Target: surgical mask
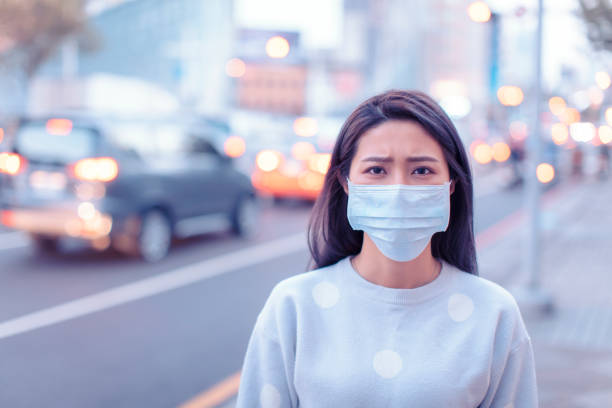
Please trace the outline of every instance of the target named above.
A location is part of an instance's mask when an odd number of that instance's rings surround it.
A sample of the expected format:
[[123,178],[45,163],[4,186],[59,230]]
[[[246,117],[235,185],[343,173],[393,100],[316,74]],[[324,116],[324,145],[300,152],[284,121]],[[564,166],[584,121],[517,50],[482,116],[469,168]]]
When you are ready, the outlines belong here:
[[448,227],[450,211],[450,181],[440,185],[367,185],[353,184],[347,179],[349,192],[348,197],[347,214],[349,223],[354,230],[361,230],[368,234],[379,250],[387,257],[395,261],[404,262],[412,260],[421,254],[428,244],[434,233],[445,231]]

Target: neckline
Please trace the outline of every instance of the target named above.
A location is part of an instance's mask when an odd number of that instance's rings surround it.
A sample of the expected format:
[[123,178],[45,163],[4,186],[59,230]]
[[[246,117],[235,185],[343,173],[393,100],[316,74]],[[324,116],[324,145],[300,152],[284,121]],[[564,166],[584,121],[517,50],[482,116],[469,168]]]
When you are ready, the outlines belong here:
[[376,284],[367,280],[358,273],[353,267],[349,256],[340,261],[343,277],[349,287],[359,294],[374,300],[396,304],[410,304],[421,303],[433,298],[446,291],[454,275],[451,265],[440,259],[442,266],[440,272],[434,280],[422,286],[415,288],[391,288]]

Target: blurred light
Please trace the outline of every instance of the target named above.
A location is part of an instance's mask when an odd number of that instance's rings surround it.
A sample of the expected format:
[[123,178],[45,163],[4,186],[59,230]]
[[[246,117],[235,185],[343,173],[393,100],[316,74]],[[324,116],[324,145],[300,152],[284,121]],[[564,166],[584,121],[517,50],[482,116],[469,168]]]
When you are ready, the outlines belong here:
[[11,153],[4,152],[0,154],[0,173],[5,173],[11,175],[15,175],[21,171],[25,166],[25,160],[19,154]]
[[564,99],[558,96],[554,96],[549,99],[549,106],[550,110],[554,115],[558,116],[562,114],[566,107],[566,103]]
[[602,145],[602,141],[600,139],[599,135],[596,133],[595,137],[591,140],[592,145],[597,147]]
[[468,115],[472,108],[471,102],[468,98],[463,96],[458,95],[456,96],[449,96],[442,98],[439,102],[441,106],[450,117],[455,119],[459,119],[464,117]]
[[270,172],[276,169],[280,166],[282,155],[278,152],[270,150],[263,150],[256,155],[256,161],[257,167],[261,170],[265,172]]
[[313,171],[317,172],[321,174],[326,174],[329,168],[331,160],[331,154],[327,153],[321,153],[317,154],[312,154],[308,159],[308,167]]
[[489,145],[485,143],[481,143],[474,148],[474,153],[473,155],[476,161],[481,164],[486,164],[490,162],[493,158],[493,150]]
[[81,223],[80,221],[76,219],[71,219],[73,220],[69,220],[64,223],[64,230],[69,236],[74,237],[78,237],[81,231]]
[[604,99],[604,95],[602,91],[602,90],[597,87],[594,86],[590,88],[588,92],[591,105],[591,106],[595,107],[599,107],[602,103]]
[[245,153],[246,149],[246,144],[243,138],[236,136],[229,136],[224,143],[224,151],[227,156],[234,158],[240,157]]
[[557,145],[562,145],[568,141],[569,137],[569,133],[568,129],[566,125],[562,123],[556,123],[551,126],[551,133],[553,142]]
[[294,158],[298,160],[306,160],[308,157],[316,152],[316,150],[313,144],[305,141],[300,141],[302,142],[297,142],[293,145],[291,149],[291,153]]
[[32,172],[29,177],[30,185],[35,188],[42,189],[46,189],[60,191],[66,187],[67,183],[66,177],[64,174],[57,172],[51,173],[44,171],[37,170]]
[[81,200],[86,201],[98,199],[105,197],[106,189],[104,185],[99,183],[81,183],[75,186],[75,190],[76,196]]
[[78,179],[86,181],[95,181],[108,182],[114,180],[118,175],[118,163],[113,159],[104,157],[102,158],[90,158],[79,160],[73,167],[74,174]]
[[316,191],[320,191],[323,186],[325,178],[321,173],[314,172],[310,172],[306,171],[301,174],[298,178],[298,186],[305,190]]
[[612,126],[612,107],[610,107],[606,109],[605,114],[605,118],[608,125]]
[[92,246],[95,250],[102,251],[103,251],[109,248],[111,243],[110,237],[106,236],[103,236],[92,241]]
[[504,162],[508,160],[511,154],[511,152],[510,148],[506,143],[502,142],[499,142],[494,144],[492,149],[493,153],[493,159],[498,162]]
[[0,142],[1,144],[4,138],[4,129],[0,127]]
[[570,125],[574,123],[580,122],[581,117],[580,113],[577,109],[573,108],[566,108],[560,116],[561,121],[568,125]]
[[611,83],[611,79],[609,73],[600,71],[595,74],[595,80],[597,85],[600,89],[604,90],[610,87]]
[[537,178],[541,183],[548,183],[554,179],[555,175],[555,170],[553,166],[547,163],[542,163],[537,166],[536,172]]
[[491,11],[489,7],[485,2],[481,1],[477,1],[472,3],[468,6],[468,14],[471,19],[475,22],[482,23],[489,21],[491,17]]
[[571,101],[574,106],[580,111],[582,111],[586,109],[590,106],[591,102],[588,90],[581,90],[573,93],[571,97]]
[[293,128],[295,133],[299,136],[306,137],[310,137],[315,135],[318,131],[318,127],[317,122],[314,118],[306,117],[299,117],[294,121]]
[[49,119],[46,123],[46,128],[47,132],[51,135],[64,136],[69,134],[72,130],[73,124],[71,120],[65,119]]
[[238,58],[232,58],[226,63],[225,70],[227,75],[231,77],[238,78],[244,75],[246,71],[246,67],[245,62]]
[[288,41],[284,37],[280,36],[274,36],[267,40],[265,48],[267,55],[272,58],[283,58],[287,56],[290,50],[290,46]]
[[516,141],[522,141],[526,139],[528,131],[528,128],[526,123],[519,121],[512,121],[509,127],[510,134],[512,139]]
[[612,127],[605,125],[601,125],[598,130],[598,133],[600,141],[604,144],[608,144],[612,143]]
[[77,211],[78,215],[81,219],[88,220],[92,219],[96,216],[97,212],[94,205],[90,202],[83,202],[79,204]]
[[15,222],[14,218],[14,214],[12,211],[8,210],[3,210],[5,211],[0,211],[0,223],[5,226],[9,227],[13,227]]
[[474,156],[476,147],[481,144],[486,143],[481,140],[477,140],[479,139],[475,140],[470,144],[470,148],[469,150],[471,155]]
[[573,139],[578,142],[589,142],[595,137],[596,133],[596,128],[592,123],[588,122],[579,122],[573,123],[570,127],[570,134]]
[[500,102],[501,103],[506,106],[517,106],[521,104],[524,97],[522,89],[516,86],[501,86],[497,92],[497,96]]
[[447,97],[456,96],[461,96],[467,94],[467,89],[465,83],[457,80],[440,79],[433,82],[430,88],[430,92],[433,97],[438,100],[441,100]]

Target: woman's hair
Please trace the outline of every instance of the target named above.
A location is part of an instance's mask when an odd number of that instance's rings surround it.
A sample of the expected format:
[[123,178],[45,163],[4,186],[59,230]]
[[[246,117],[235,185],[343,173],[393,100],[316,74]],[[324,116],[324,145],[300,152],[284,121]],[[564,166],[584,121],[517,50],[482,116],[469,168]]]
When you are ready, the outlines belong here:
[[330,167],[326,175],[322,190],[315,203],[308,227],[309,247],[314,267],[318,268],[333,264],[347,256],[356,254],[361,251],[363,239],[363,231],[352,230],[347,217],[347,205],[348,197],[340,181],[348,177],[352,160],[357,150],[359,140],[365,132],[387,121],[394,120],[408,120],[418,122],[441,146],[449,168],[450,178],[455,181],[454,192],[451,196],[451,205],[449,225],[446,231],[435,233],[432,238],[432,255],[445,261],[466,272],[478,275],[473,224],[473,190],[471,173],[466,153],[456,129],[449,118],[435,101],[424,93],[417,91],[391,90],[370,98],[358,106],[347,119],[341,129],[332,153]]

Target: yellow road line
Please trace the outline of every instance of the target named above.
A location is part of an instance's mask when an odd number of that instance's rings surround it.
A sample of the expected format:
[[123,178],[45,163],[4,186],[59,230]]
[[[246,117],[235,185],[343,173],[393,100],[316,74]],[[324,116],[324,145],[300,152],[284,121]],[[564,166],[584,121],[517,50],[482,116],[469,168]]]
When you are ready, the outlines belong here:
[[178,408],[213,408],[226,401],[233,396],[237,394],[240,382],[240,370],[234,374],[183,404]]

